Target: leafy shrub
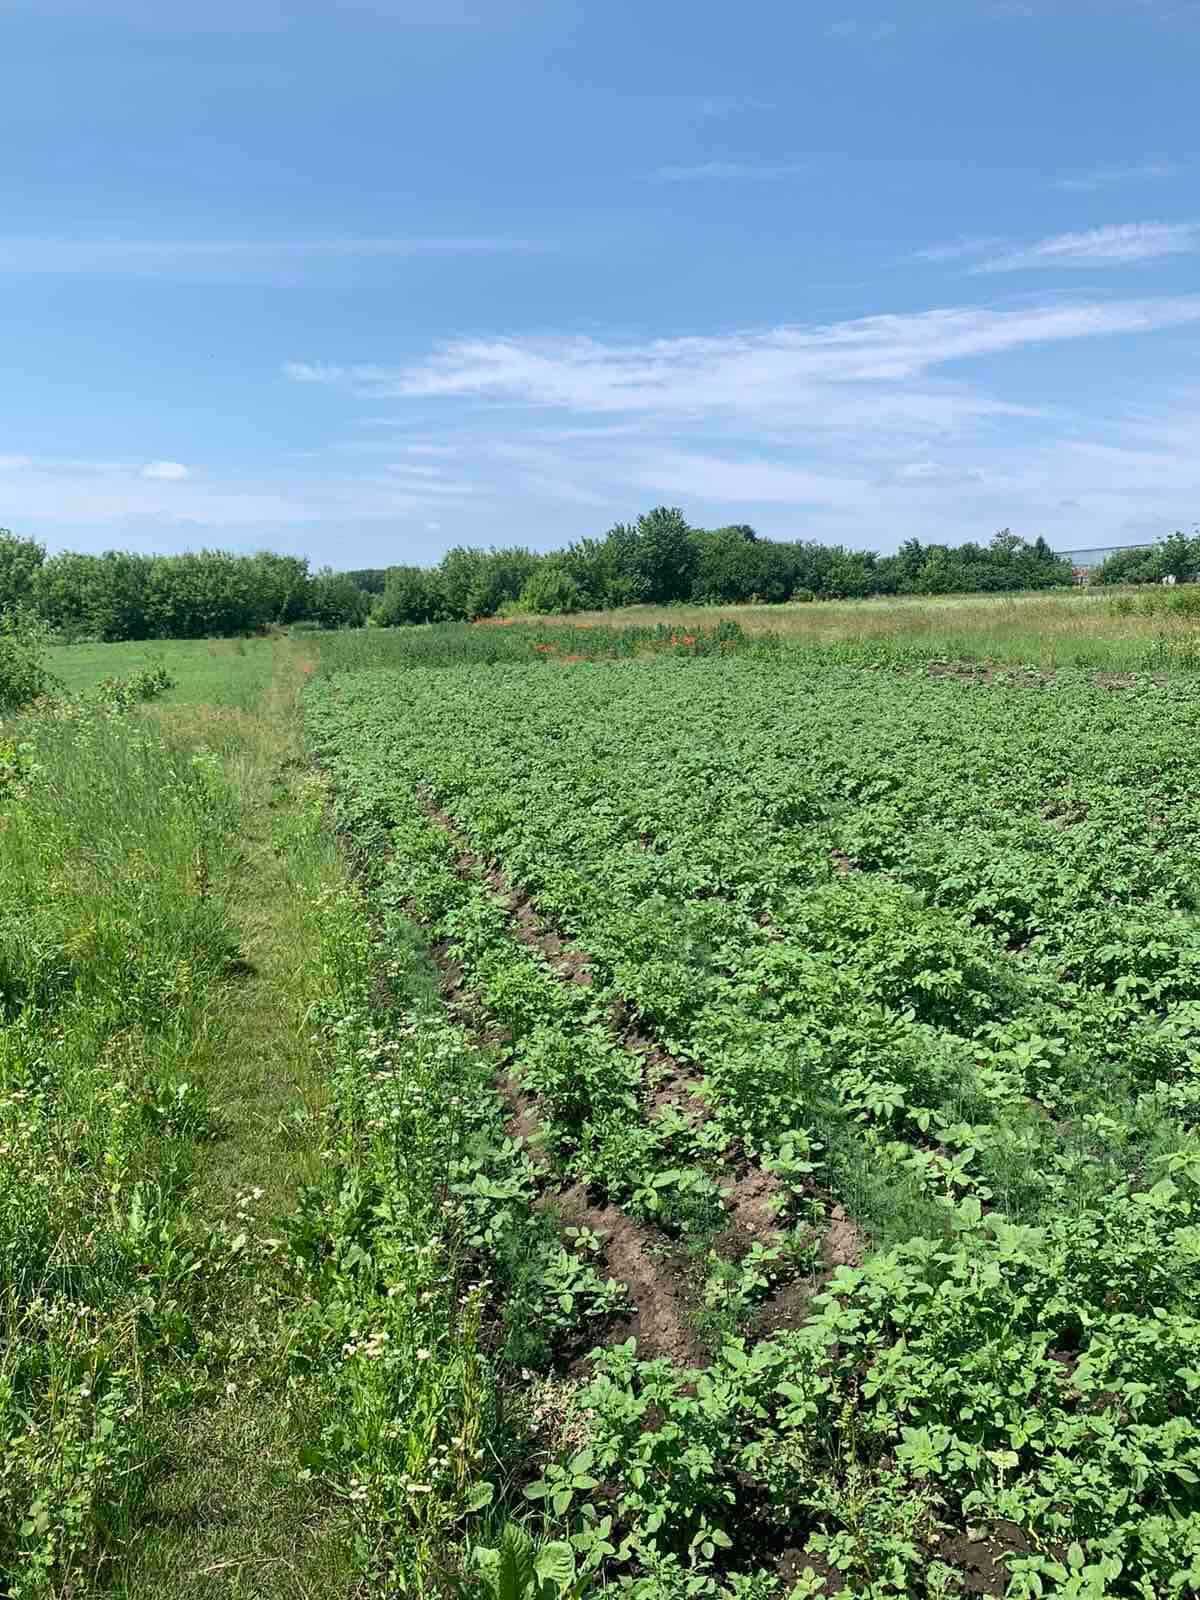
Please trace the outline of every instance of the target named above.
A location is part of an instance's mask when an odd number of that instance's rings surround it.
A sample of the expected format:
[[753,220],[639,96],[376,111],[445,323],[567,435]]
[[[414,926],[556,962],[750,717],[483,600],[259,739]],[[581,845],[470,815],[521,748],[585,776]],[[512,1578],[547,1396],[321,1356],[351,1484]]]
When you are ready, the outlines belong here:
[[48,640],[46,628],[24,606],[0,613],[0,711],[13,710],[48,692],[52,680],[44,661],[44,651]]
[[815,600],[814,592],[808,587],[801,586],[794,590],[791,596],[792,603],[809,603]]
[[20,797],[40,769],[35,757],[32,742],[0,739],[0,802],[8,796]]
[[100,703],[114,710],[124,710],[135,704],[155,699],[174,687],[176,681],[164,667],[160,664],[124,676],[111,676],[103,679],[97,687],[96,696]]

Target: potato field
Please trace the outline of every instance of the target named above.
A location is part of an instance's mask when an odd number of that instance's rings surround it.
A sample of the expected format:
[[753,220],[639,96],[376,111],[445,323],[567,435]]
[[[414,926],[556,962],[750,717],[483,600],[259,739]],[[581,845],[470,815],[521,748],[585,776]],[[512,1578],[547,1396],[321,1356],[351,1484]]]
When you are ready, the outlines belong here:
[[[357,1035],[336,1090],[357,1130],[341,1149],[334,1271],[372,1289],[329,1335],[346,1343],[342,1383],[355,1396],[312,1459],[375,1461],[354,1487],[366,1526],[390,1530],[393,1581],[437,1584],[439,1539],[475,1540],[467,1566],[497,1594],[684,1596],[1187,1596],[1200,1590],[1200,755],[1194,682],[1094,675],[874,669],[736,652],[567,663],[556,659],[329,672],[308,684],[305,723],[369,909],[378,962],[375,1033]],[[423,942],[433,962],[425,998],[396,1000],[395,981]]]

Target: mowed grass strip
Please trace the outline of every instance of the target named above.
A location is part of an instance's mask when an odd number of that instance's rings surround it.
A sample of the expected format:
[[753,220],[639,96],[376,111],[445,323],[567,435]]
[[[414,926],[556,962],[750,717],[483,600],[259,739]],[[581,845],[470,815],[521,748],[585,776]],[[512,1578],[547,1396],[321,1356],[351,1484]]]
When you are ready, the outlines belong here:
[[299,648],[292,641],[273,636],[243,638],[187,640],[151,640],[110,643],[92,642],[50,646],[46,654],[47,667],[68,695],[90,694],[104,678],[121,677],[162,665],[175,682],[163,697],[164,703],[203,706],[239,706],[250,711],[262,701],[274,677],[281,654]]
[[326,1095],[321,1054],[309,1013],[322,994],[321,919],[323,905],[346,884],[335,842],[324,826],[322,789],[304,763],[297,697],[310,664],[301,646],[274,640],[267,688],[247,710],[236,704],[261,671],[260,641],[245,654],[223,652],[226,705],[181,704],[160,714],[165,739],[186,747],[201,746],[218,754],[242,808],[237,852],[228,892],[241,952],[234,972],[214,997],[223,1046],[205,1060],[202,1079],[221,1112],[221,1136],[205,1147],[193,1174],[192,1205],[208,1226],[246,1241],[214,1324],[212,1346],[220,1376],[203,1405],[161,1420],[156,1436],[162,1453],[118,1587],[129,1596],[330,1596],[348,1592],[354,1578],[348,1524],[340,1508],[320,1496],[302,1469],[301,1449],[316,1430],[315,1401],[288,1380],[288,1322],[279,1315],[292,1290],[275,1223],[294,1212],[300,1188],[318,1177]]

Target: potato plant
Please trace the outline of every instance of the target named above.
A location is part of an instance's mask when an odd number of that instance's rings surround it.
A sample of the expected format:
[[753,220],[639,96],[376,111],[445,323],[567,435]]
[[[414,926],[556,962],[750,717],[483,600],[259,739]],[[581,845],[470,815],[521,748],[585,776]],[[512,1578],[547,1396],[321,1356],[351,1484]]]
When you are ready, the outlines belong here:
[[[828,1245],[823,1279],[772,1332],[754,1323],[753,1306],[780,1293],[756,1240],[712,1280],[738,1281],[734,1316],[706,1367],[646,1356],[628,1341],[596,1352],[583,1402],[586,1438],[549,1451],[537,1481],[549,1539],[613,1519],[604,1571],[641,1594],[783,1594],[777,1554],[796,1549],[813,1564],[795,1594],[954,1595],[972,1584],[966,1551],[987,1551],[1008,1595],[1186,1596],[1200,1584],[1200,1138],[1200,761],[1194,736],[1197,691],[1179,682],[936,676],[817,666],[780,656],[588,662],[571,669],[509,664],[343,673],[312,684],[308,726],[380,906],[416,916],[455,967],[479,1028],[503,1039],[517,1080],[539,1110],[551,1189],[581,1183],[703,1256],[730,1215],[726,1181],[738,1161],[774,1174],[786,1198],[781,1224],[853,1228],[862,1246],[849,1261]],[[620,1036],[627,1017],[685,1070],[701,1116],[657,1106],[645,1064]],[[497,880],[525,895],[540,925],[586,956],[590,982],[569,983],[543,951],[522,943]],[[477,1237],[505,1197],[478,1189]]]

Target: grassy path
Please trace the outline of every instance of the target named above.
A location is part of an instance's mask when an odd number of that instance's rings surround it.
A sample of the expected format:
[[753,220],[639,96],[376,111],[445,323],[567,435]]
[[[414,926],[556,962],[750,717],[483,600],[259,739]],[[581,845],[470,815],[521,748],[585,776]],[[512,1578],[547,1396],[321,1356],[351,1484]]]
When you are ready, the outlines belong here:
[[159,1418],[154,1431],[162,1453],[129,1543],[117,1592],[133,1597],[332,1597],[347,1593],[352,1582],[348,1525],[340,1507],[322,1501],[303,1475],[299,1454],[305,1436],[305,1398],[287,1379],[286,1326],[278,1312],[289,1291],[281,1252],[271,1243],[277,1219],[293,1211],[300,1186],[317,1175],[323,1131],[322,1063],[307,1015],[321,988],[320,919],[323,900],[343,882],[336,847],[323,825],[320,792],[302,762],[298,695],[308,663],[296,646],[279,642],[268,688],[254,706],[175,706],[161,713],[167,739],[216,751],[235,788],[240,808],[240,846],[229,891],[243,962],[217,993],[211,1047],[196,1064],[196,1075],[221,1117],[219,1136],[202,1148],[192,1175],[191,1203],[199,1222],[233,1240],[247,1236],[209,1333],[209,1366],[216,1379],[201,1404]]

